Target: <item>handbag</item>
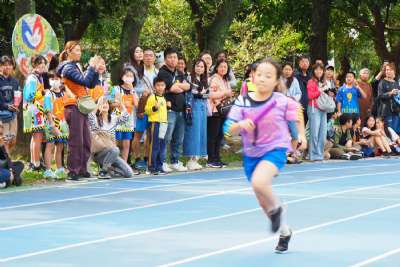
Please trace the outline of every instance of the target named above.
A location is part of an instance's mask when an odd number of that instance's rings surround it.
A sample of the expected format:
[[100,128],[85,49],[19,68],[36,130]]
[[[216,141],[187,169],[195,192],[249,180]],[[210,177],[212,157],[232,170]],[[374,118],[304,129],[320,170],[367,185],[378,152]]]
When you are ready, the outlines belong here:
[[224,117],[226,117],[229,113],[229,112],[232,107],[234,103],[234,102],[231,97],[226,97],[228,98],[223,99],[216,107],[219,114],[220,115]]
[[167,132],[168,127],[168,123],[160,123],[159,128],[159,139],[164,139]]
[[336,104],[332,97],[331,97],[327,94],[325,92],[321,92],[320,96],[317,98],[316,102],[320,110],[330,113],[334,112],[336,107]]
[[395,113],[399,113],[400,111],[400,94],[396,94],[398,95],[394,95],[391,100],[391,111]]
[[79,110],[82,114],[88,114],[92,112],[97,109],[97,106],[95,102],[91,96],[87,95],[88,96],[83,96],[78,98],[77,102],[77,106]]
[[191,109],[186,109],[185,114],[184,113],[185,117],[186,125],[188,126],[192,126],[193,124],[193,114]]
[[106,131],[96,131],[92,133],[91,144],[91,154],[95,154],[102,151],[106,149],[112,148],[116,146],[114,136],[109,133]]

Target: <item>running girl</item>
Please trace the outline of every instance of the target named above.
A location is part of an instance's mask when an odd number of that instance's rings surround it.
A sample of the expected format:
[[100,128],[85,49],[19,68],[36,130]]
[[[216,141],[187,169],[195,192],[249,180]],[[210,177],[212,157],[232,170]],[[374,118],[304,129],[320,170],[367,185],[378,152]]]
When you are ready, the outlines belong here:
[[256,91],[239,96],[231,110],[225,127],[225,131],[232,135],[236,135],[241,134],[244,148],[244,153],[243,162],[246,175],[252,186],[260,205],[268,217],[271,221],[271,229],[274,233],[280,230],[280,238],[278,246],[276,248],[276,252],[281,253],[287,251],[292,232],[286,224],[282,223],[283,208],[279,200],[272,191],[272,180],[284,166],[286,162],[286,153],[291,147],[291,134],[300,132],[296,124],[298,119],[297,112],[297,105],[295,101],[275,91],[279,85],[282,72],[281,67],[275,62],[269,59],[266,59],[253,64],[253,77],[252,81],[256,87]]

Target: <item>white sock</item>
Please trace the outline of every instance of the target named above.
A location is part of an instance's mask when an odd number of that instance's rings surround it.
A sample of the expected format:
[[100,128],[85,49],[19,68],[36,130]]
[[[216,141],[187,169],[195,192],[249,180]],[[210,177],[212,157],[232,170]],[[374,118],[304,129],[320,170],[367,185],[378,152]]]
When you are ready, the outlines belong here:
[[288,236],[292,233],[291,232],[290,228],[287,223],[286,211],[287,213],[287,208],[281,208],[283,209],[281,217],[281,224],[280,231],[280,235],[284,236]]
[[285,236],[289,236],[291,233],[291,231],[288,225],[286,224],[281,224],[280,231],[280,235]]

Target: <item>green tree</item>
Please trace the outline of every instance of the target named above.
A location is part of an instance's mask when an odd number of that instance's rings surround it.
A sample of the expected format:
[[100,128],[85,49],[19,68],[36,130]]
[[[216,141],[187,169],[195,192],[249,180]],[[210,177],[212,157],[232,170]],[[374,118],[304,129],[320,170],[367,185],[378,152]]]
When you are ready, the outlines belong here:
[[225,45],[228,51],[232,67],[239,73],[244,70],[245,66],[250,63],[267,56],[272,57],[279,61],[285,58],[292,59],[295,54],[305,51],[307,47],[302,40],[302,34],[294,30],[293,26],[286,24],[281,28],[273,27],[268,30],[261,30],[257,25],[258,16],[254,13],[250,13],[245,20],[235,20],[230,28],[230,37],[226,40]]
[[220,0],[216,1],[206,0],[187,0],[190,6],[192,12],[192,16],[195,26],[199,51],[208,50],[212,53],[222,50],[224,46],[224,40],[226,39],[228,30],[236,15],[242,6],[244,1],[242,0]]
[[335,0],[334,8],[344,13],[350,18],[348,21],[350,25],[360,32],[360,34],[365,35],[370,38],[373,42],[376,53],[382,61],[387,60],[395,61],[398,66],[400,62],[400,24],[398,18],[400,15],[400,1],[396,0]]
[[149,7],[149,14],[143,28],[140,38],[140,44],[145,47],[149,47],[157,51],[162,51],[168,47],[175,47],[183,52],[183,53],[187,59],[191,59],[197,56],[199,51],[195,39],[195,33],[194,24],[191,18],[191,12],[188,3],[184,0],[157,0]]

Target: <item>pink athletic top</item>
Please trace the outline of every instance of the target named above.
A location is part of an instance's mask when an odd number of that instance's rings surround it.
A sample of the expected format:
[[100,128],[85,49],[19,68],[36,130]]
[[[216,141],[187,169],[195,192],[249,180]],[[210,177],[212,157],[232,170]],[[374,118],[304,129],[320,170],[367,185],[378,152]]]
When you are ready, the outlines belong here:
[[[252,93],[246,96],[239,96],[232,107],[228,116],[228,119],[238,122],[239,121],[247,118],[257,120],[255,130],[251,132],[242,131],[241,133],[244,150],[244,155],[251,157],[261,157],[266,153],[277,148],[291,148],[291,138],[288,125],[288,121],[298,121],[297,112],[297,103],[293,100],[280,93],[274,92],[270,98],[265,101],[256,101],[251,99]],[[258,120],[258,114],[262,113],[264,109],[268,109],[270,105],[275,105],[272,109],[260,118]]]

